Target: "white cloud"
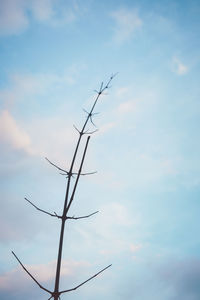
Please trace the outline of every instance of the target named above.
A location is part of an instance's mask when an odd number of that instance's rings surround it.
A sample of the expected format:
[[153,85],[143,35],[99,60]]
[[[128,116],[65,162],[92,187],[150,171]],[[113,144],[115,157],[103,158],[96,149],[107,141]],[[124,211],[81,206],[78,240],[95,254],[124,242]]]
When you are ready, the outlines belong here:
[[147,98],[149,103],[150,94],[146,94],[142,95],[141,92],[138,96],[138,93],[132,91],[132,87],[128,86],[123,86],[117,89],[115,94],[117,98],[119,98],[118,102],[118,106],[115,109],[115,113],[118,119],[119,115],[125,115],[129,113],[135,113],[140,111],[145,107],[143,106],[148,104],[146,104],[147,100],[146,102]]
[[[51,74],[45,74],[41,73],[37,74],[12,74],[11,79],[10,86],[0,91],[0,99],[4,104],[4,110],[0,114],[0,135],[1,143],[10,147],[10,150],[15,150],[20,149],[31,155],[48,156],[52,154],[49,158],[58,162],[59,163],[65,162],[66,155],[70,156],[72,150],[73,142],[75,142],[77,135],[72,125],[73,124],[69,114],[66,119],[66,115],[62,114],[63,108],[67,111],[69,110],[62,98],[65,93],[66,85],[70,85],[76,81],[80,68],[84,68],[86,66],[72,66],[63,75]],[[51,97],[51,91],[57,90],[59,95],[54,101],[52,105],[58,100],[60,101],[59,116],[57,111],[56,117],[40,117],[40,107],[44,105],[44,95],[47,100],[46,105],[48,105],[48,101]],[[22,107],[21,122],[14,118],[11,111],[19,111],[19,107]],[[29,107],[25,114],[29,114],[28,121],[23,114],[23,106]],[[37,114],[34,113],[34,119],[32,115],[31,107],[38,107]]]
[[111,130],[116,127],[116,123],[112,122],[107,123],[103,124],[97,132],[96,135],[98,136],[103,134]]
[[142,184],[151,183],[160,179],[167,176],[172,177],[176,176],[179,173],[178,168],[179,162],[179,158],[177,157],[155,157],[155,155],[144,153],[145,154],[140,154],[135,156],[135,160],[138,162],[138,166],[140,166],[140,169],[138,169],[137,176],[135,177],[135,181],[137,181],[137,185]]
[[176,57],[175,56],[172,60],[172,71],[176,73],[178,75],[186,75],[184,74],[188,73],[188,67],[180,61],[181,60]]
[[[27,126],[27,133],[18,123],[12,116],[9,111],[5,110],[0,113],[0,141],[1,145],[8,149],[12,151],[20,150],[30,155],[36,155],[44,157],[50,155],[49,159],[55,160],[55,162],[62,163],[66,165],[66,156],[70,158],[73,150],[73,143],[76,139],[75,131],[72,126],[70,127],[66,124],[65,120],[58,117],[54,118],[31,120]],[[68,165],[70,162],[68,160]]]
[[26,132],[19,126],[15,120],[7,110],[5,110],[1,112],[0,117],[0,139],[1,143],[3,143],[7,144],[12,148],[16,150],[23,150],[28,153],[32,154],[31,146],[31,142],[30,138]]
[[133,242],[130,246],[130,251],[135,253],[135,252],[139,251],[142,247],[142,245],[140,244],[133,244]]
[[28,18],[25,11],[25,1],[23,0],[15,0],[17,1],[9,0],[3,0],[1,1],[0,2],[0,34],[15,34],[20,33],[25,30],[28,26],[29,23]]
[[0,0],[0,34],[5,35],[20,34],[28,28],[30,24],[30,19],[33,18],[37,22],[44,22],[49,25],[57,26],[61,26],[69,23],[74,21],[81,12],[79,6],[72,1],[69,5],[69,2],[63,4],[59,1],[49,0]]
[[28,73],[15,73],[10,75],[10,82],[8,87],[0,90],[0,98],[1,102],[3,102],[5,107],[9,107],[16,103],[16,102],[29,99],[35,95],[47,93],[52,90],[54,91],[58,88],[63,88],[67,85],[72,85],[76,82],[79,75],[81,71],[83,71],[87,66],[83,64],[78,65],[73,65],[66,69],[63,74],[49,73],[34,73],[36,74]]
[[94,247],[97,247],[100,254],[108,256],[118,254],[124,252],[130,252],[131,246],[130,240],[133,240],[133,235],[126,234],[125,236],[123,233],[125,228],[129,228],[140,221],[140,217],[134,214],[130,214],[126,206],[116,202],[112,202],[107,204],[102,205],[99,210],[100,210],[101,214],[94,219],[93,224],[93,228],[79,228],[77,229],[80,235],[83,237],[84,241],[88,246],[91,245],[92,241],[96,240]]
[[[112,202],[108,204],[103,205],[101,209],[104,213],[104,215],[106,227],[113,226],[111,225],[117,224],[121,226],[128,226],[132,224],[132,219],[130,214],[125,206],[119,203],[115,202]],[[112,218],[110,217],[112,214]]]
[[142,21],[135,10],[121,9],[120,9],[111,13],[111,15],[115,21],[114,35],[113,37],[114,41],[118,42],[119,43],[123,42],[131,38],[136,30],[140,27],[142,26]]
[[44,157],[48,155],[48,158],[56,163],[65,165],[69,165],[70,161],[68,160],[66,163],[66,158],[71,157],[72,153],[74,149],[74,144],[76,140],[77,136],[75,130],[69,122],[69,120],[66,121],[63,117],[54,117],[50,118],[45,118],[41,119],[33,120],[28,124],[28,130],[32,140],[33,148],[34,153]]
[[116,96],[120,98],[126,96],[129,91],[129,87],[119,87],[121,88],[116,89]]
[[136,109],[136,105],[135,101],[129,100],[131,101],[126,101],[121,103],[118,107],[117,111],[119,112],[117,113],[124,114],[129,113]]
[[31,1],[31,5],[33,14],[37,20],[41,21],[45,21],[48,20],[53,17],[54,12],[53,9],[53,1],[51,0],[33,0],[35,1]]

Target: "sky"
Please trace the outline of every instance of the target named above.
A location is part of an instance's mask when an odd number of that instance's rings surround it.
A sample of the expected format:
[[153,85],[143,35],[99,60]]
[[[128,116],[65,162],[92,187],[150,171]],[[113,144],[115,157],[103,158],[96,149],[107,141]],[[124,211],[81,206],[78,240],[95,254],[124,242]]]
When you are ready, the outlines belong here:
[[[112,74],[118,73],[108,90],[98,101],[94,118],[98,131],[91,136],[83,172],[97,171],[95,175],[81,177],[74,202],[69,212],[71,216],[83,216],[98,210],[100,212],[86,219],[68,221],[66,229],[61,275],[61,289],[73,288],[111,263],[110,268],[74,292],[63,295],[60,299],[79,300],[103,299],[116,300],[200,300],[200,243],[199,239],[200,185],[200,141],[199,137],[200,115],[199,85],[200,61],[199,49],[200,45],[200,0],[194,0],[134,0],[84,0],[0,0],[0,165],[1,205],[0,220],[0,300],[48,299],[49,295],[39,288],[24,271],[11,253],[12,250],[41,284],[49,289],[53,289],[60,228],[60,221],[37,210],[23,199],[26,197],[40,208],[51,212],[62,213],[67,178],[46,161],[45,156],[63,169],[69,168],[78,135],[73,125],[80,129],[87,116],[83,109],[89,110],[103,81],[105,85]],[[87,130],[95,130],[94,125],[90,123]]]

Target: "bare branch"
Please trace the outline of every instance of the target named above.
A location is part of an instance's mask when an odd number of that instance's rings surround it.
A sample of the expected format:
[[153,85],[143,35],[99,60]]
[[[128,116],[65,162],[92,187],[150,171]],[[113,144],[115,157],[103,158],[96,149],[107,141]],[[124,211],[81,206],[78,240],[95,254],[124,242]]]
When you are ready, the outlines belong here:
[[85,281],[75,287],[71,289],[65,290],[60,292],[60,294],[72,291],[77,289],[86,283],[94,278],[107,269],[112,266],[111,263],[110,265],[100,271]]
[[82,169],[82,168],[84,161],[87,150],[88,145],[90,138],[90,136],[88,136],[85,146],[83,154],[81,161],[80,166],[78,173],[73,189],[70,199],[69,203],[66,210],[66,215],[70,207],[72,202],[73,202],[74,197],[77,186],[80,176]]
[[[75,129],[80,135],[80,136],[88,134],[92,134],[98,131],[98,129],[91,131],[90,132],[87,130],[84,132],[80,131],[74,124],[73,126]],[[95,114],[97,114],[96,112]]]
[[93,134],[98,131],[98,129],[94,129],[96,130],[90,131],[86,130],[84,133],[84,134],[88,134],[89,135]]
[[[100,93],[98,93],[91,108],[89,113],[86,111],[85,111],[88,115],[86,120],[83,126],[81,131],[79,132],[84,132],[89,120],[90,120],[90,116],[92,116],[94,109],[97,103],[100,96]],[[70,170],[70,172],[72,172],[74,164],[77,154],[81,140],[82,136],[82,134],[80,134],[77,143],[72,160]],[[101,86],[101,93],[110,87],[110,83],[117,74],[118,73],[110,75],[110,78],[104,88],[103,87],[102,83]],[[70,180],[69,180],[66,191],[65,202],[64,206],[67,207],[67,204],[69,193]]]
[[[80,176],[83,176],[92,175],[97,173],[97,171],[95,171],[93,172],[81,173]],[[78,175],[78,173],[72,173],[72,177],[74,177],[74,175]],[[64,173],[60,173],[61,175],[66,176],[66,174]]]
[[[111,82],[115,75],[111,75],[110,79],[108,81],[103,88],[103,83],[101,84],[99,93],[97,94],[95,98],[92,106],[90,110],[89,115],[87,112],[87,117],[80,131],[83,134],[79,134],[79,135],[75,148],[70,167],[69,172],[70,176],[68,176],[67,186],[66,189],[64,205],[63,210],[63,216],[60,234],[58,253],[56,272],[54,292],[58,293],[59,287],[60,277],[61,261],[62,257],[63,241],[65,224],[65,220],[64,217],[66,217],[73,201],[76,189],[80,176],[82,168],[82,166],[85,154],[87,148],[87,144],[86,145],[82,159],[80,166],[80,167],[74,186],[73,185],[71,196],[69,196],[71,183],[71,179],[73,175],[73,170],[79,148],[83,135],[87,128],[88,122],[89,122],[97,103],[100,97],[102,92],[109,88]],[[89,139],[87,142],[88,143]]]
[[[96,171],[93,172],[81,173],[80,176],[84,176],[96,174],[98,172]],[[74,174],[79,175],[77,173]]]
[[48,212],[44,210],[39,208],[29,200],[25,197],[24,199],[28,202],[34,207],[38,210],[49,215],[53,217],[61,218],[63,217],[59,216],[54,212],[54,214]]
[[97,211],[95,212],[85,216],[80,217],[76,217],[72,216],[74,217],[68,217],[67,215],[66,219],[71,219],[76,220],[80,219],[87,218],[99,212],[100,211]]
[[81,135],[82,134],[79,130],[74,124],[73,126],[77,132]]
[[102,82],[99,90],[102,91],[103,87],[103,82]]
[[90,121],[94,127],[97,127],[95,123],[93,122],[92,115],[90,118]]
[[26,272],[40,288],[49,293],[52,294],[52,292],[42,286],[33,276],[25,267],[21,262],[14,252],[12,250],[12,253],[15,257],[19,263]]
[[[94,123],[92,118],[95,114],[99,114],[98,113],[94,113],[90,111],[89,113],[87,110],[83,109],[83,111],[88,115],[87,119],[88,118],[93,125],[93,126],[97,127]],[[99,92],[98,95],[100,95]]]
[[[65,173],[60,173],[61,175],[69,177],[70,175],[70,173],[73,178],[74,175],[78,175],[79,174],[75,172],[71,173],[63,169],[59,167],[55,164],[51,162],[48,158],[45,157],[45,158],[48,162],[59,170]],[[95,171],[93,172],[81,173],[80,176],[92,175],[93,174],[97,173],[97,171]],[[89,133],[89,132],[86,134],[91,134],[97,131],[97,130],[94,131]],[[28,201],[27,198],[26,200]],[[32,202],[31,204],[33,205]]]
[[85,113],[89,115],[90,113],[86,110],[83,108],[83,110]]
[[[44,158],[53,166],[59,170],[66,173],[69,177],[70,176],[70,172],[67,171],[59,167],[55,164],[50,161],[47,157]],[[72,174],[71,173],[71,175],[72,175]]]
[[[60,292],[52,292],[52,296],[49,298],[47,299],[50,300],[51,298],[57,299],[61,299],[60,296]],[[56,297],[57,298],[55,298],[55,297]]]
[[83,107],[83,111],[88,115],[93,115],[91,116],[99,114],[99,112],[92,112],[94,113],[89,112],[85,109]]

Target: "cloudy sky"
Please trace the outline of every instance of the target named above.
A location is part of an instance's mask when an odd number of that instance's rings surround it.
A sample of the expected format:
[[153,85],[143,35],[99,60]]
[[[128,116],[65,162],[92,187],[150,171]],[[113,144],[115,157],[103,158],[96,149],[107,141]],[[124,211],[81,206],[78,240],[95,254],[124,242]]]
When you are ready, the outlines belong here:
[[[200,45],[200,0],[107,0],[0,0],[0,133],[1,153],[0,157],[1,195],[0,224],[0,300],[48,299],[49,295],[40,289],[23,270],[10,252],[13,250],[32,274],[48,289],[52,289],[58,246],[60,223],[58,219],[41,213],[24,200],[25,196],[42,209],[58,213],[62,212],[66,183],[66,179],[43,158],[47,157],[62,168],[68,168],[78,135],[72,124],[80,128],[87,117],[83,109],[88,110],[102,81],[106,83],[112,73],[118,72],[107,94],[101,97],[96,109],[94,121],[99,130],[91,138],[83,172],[98,171],[95,175],[82,177],[70,215],[81,216],[99,210],[99,213],[87,219],[71,220],[67,225],[64,246],[61,285],[62,289],[71,289],[112,262],[112,267],[76,291],[63,296],[62,299],[79,300],[103,299],[118,300],[200,300],[200,242],[199,238],[200,192],[200,141],[199,137],[200,115],[199,81],[200,59],[199,49]],[[93,124],[89,124],[88,130],[94,130]]]

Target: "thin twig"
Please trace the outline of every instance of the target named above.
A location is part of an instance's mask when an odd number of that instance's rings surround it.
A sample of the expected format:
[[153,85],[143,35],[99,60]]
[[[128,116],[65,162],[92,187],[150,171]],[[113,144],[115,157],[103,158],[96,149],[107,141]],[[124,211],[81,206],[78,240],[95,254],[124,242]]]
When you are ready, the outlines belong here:
[[70,174],[71,173],[59,167],[48,159],[46,156],[45,158],[51,165],[55,167],[59,170],[66,173],[69,177]]
[[72,217],[68,217],[67,215],[66,219],[71,219],[76,220],[80,219],[87,218],[99,212],[100,211],[97,211],[88,215],[79,217],[75,217],[74,216]]
[[77,132],[81,135],[83,135],[83,134],[74,124],[73,126]]
[[[88,112],[87,110],[83,109],[84,111],[88,116],[87,118],[89,118],[91,123],[93,124],[93,126],[97,127],[94,123],[92,118],[93,116],[94,115],[98,113],[96,113]],[[99,93],[99,95],[100,95],[100,94]]]
[[40,288],[49,293],[52,294],[52,292],[42,286],[33,276],[25,267],[13,251],[12,252],[12,253],[15,257],[19,263],[26,272]]
[[[93,134],[98,131],[98,129],[92,130],[94,131],[90,131],[86,130],[85,132],[80,131],[74,124],[73,126],[78,133],[82,136],[82,135],[86,135]],[[96,114],[98,113],[95,113],[92,115]]]
[[[80,176],[84,176],[96,174],[98,172],[96,171],[93,172],[81,173]],[[64,173],[60,173],[61,175],[66,176],[66,174]],[[78,173],[73,173],[73,175],[78,175]]]
[[[67,178],[70,174],[70,172],[63,169],[59,167],[48,159],[46,156],[45,158],[48,162],[59,170],[65,173],[61,173],[59,174],[66,176],[67,174]],[[82,173],[79,175],[83,176],[87,175],[91,175],[97,173],[97,171],[92,172]],[[78,174],[77,172],[73,172],[72,174],[71,172],[71,176],[78,175]],[[98,130],[96,130],[92,132],[93,133],[97,131]],[[91,134],[92,133],[90,132],[91,133],[88,132],[87,134]]]
[[99,129],[94,129],[96,130],[90,131],[86,130],[84,133],[84,134],[91,135],[97,132],[98,130]]
[[38,210],[49,215],[53,217],[62,218],[62,217],[58,215],[54,212],[54,214],[48,212],[42,209],[41,209],[38,207],[25,197],[24,199],[28,202],[34,207]]
[[94,278],[107,269],[112,266],[111,263],[110,265],[100,271],[85,281],[73,288],[66,290],[60,292],[60,294],[68,292],[75,290],[83,285]]

